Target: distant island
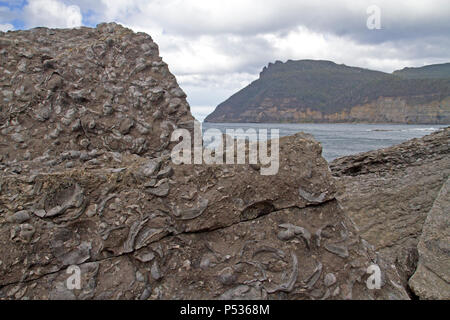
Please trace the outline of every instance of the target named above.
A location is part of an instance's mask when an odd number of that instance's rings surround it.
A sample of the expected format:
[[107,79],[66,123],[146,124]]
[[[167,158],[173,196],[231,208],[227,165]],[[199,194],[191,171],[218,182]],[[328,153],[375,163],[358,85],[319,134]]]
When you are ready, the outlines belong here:
[[217,106],[214,112],[206,117],[205,122],[304,123],[337,123],[342,122],[424,124],[450,124],[450,63],[432,65],[416,68],[406,68],[389,73],[338,64],[330,61],[314,60],[289,60],[285,62],[277,61],[263,68],[258,79]]

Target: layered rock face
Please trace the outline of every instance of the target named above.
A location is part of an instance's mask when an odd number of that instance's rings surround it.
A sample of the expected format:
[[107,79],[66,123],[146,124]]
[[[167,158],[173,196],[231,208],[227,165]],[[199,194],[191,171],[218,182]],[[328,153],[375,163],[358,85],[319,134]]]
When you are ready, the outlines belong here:
[[406,286],[411,276],[410,285],[415,294],[422,298],[449,298],[449,281],[447,272],[450,268],[449,260],[448,241],[449,234],[448,225],[450,220],[449,213],[447,186],[450,173],[450,127],[441,131],[419,139],[415,139],[393,147],[337,159],[330,164],[333,173],[343,185],[338,197],[339,201],[358,227],[362,237],[374,245],[376,250],[388,261],[396,264],[401,274],[403,283]]
[[422,101],[418,96],[416,101],[403,97],[382,97],[372,102],[366,104],[354,106],[347,113],[338,113],[331,115],[324,115],[324,119],[346,122],[387,123],[400,123],[411,124],[416,123],[439,124],[446,124],[450,123],[450,97],[442,98],[436,95],[435,97],[428,97],[429,101]]
[[[103,24],[94,29],[56,30],[38,29],[0,34],[2,60],[1,79],[3,99],[1,104],[0,243],[0,299],[408,299],[395,267],[384,262],[367,242],[361,239],[353,224],[336,200],[337,188],[321,152],[321,146],[308,135],[299,134],[281,139],[279,173],[272,176],[262,176],[258,165],[174,165],[171,159],[170,135],[175,128],[193,128],[192,118],[183,93],[157,53],[157,48],[149,36],[131,31],[115,24]],[[369,289],[367,268],[375,263],[381,268],[381,289]],[[78,274],[80,278],[79,287],[73,277]]]
[[413,124],[417,123],[428,124],[446,124],[450,123],[450,98],[440,99],[439,94],[432,100],[420,103],[415,103],[406,97],[381,97],[371,102],[350,107],[338,112],[328,113],[310,108],[295,107],[299,103],[296,98],[273,99],[267,98],[259,105],[237,113],[227,106],[222,106],[220,111],[206,120],[209,122],[231,122],[244,123],[248,122],[265,123],[275,123],[279,122],[284,123],[394,123]]

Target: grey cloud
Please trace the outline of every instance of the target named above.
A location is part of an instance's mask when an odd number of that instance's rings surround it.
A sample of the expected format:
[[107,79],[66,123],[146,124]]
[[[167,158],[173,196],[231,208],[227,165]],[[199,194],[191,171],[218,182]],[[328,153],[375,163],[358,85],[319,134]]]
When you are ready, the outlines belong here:
[[237,59],[239,63],[236,69],[241,72],[252,73],[258,73],[267,62],[272,60],[276,55],[276,51],[272,44],[267,40],[259,37],[243,36],[237,39],[233,40],[226,36],[219,38],[223,41],[218,41],[219,44],[218,49],[222,52]]
[[128,19],[136,21],[145,21],[149,19],[162,26],[168,33],[182,35],[186,37],[195,37],[201,35],[209,35],[232,34],[243,36],[249,36],[267,33],[280,32],[300,26],[304,26],[313,31],[334,34],[340,36],[346,36],[362,43],[374,43],[439,35],[447,37],[450,32],[450,2],[441,0],[427,1],[427,6],[435,10],[413,10],[414,1],[378,1],[381,12],[382,29],[375,32],[367,29],[366,24],[368,16],[366,10],[374,1],[363,1],[342,1],[338,2],[324,1],[255,1],[251,7],[237,5],[233,6],[234,2],[221,2],[220,6],[210,12],[198,8],[189,10],[189,5],[184,2],[176,2],[178,6],[166,4],[160,7],[148,7],[139,2],[127,9]]
[[[154,1],[128,1],[124,11],[117,10],[115,18],[128,24],[151,24],[161,26],[167,34],[181,36],[185,38],[197,38],[203,35],[211,35],[225,40],[229,45],[222,47],[227,53],[243,55],[247,46],[258,46],[263,50],[271,50],[270,44],[258,43],[257,35],[275,33],[282,35],[299,26],[305,26],[311,31],[339,36],[363,44],[378,44],[387,42],[412,41],[419,38],[423,42],[445,42],[450,32],[450,2],[442,0],[427,1],[425,5],[421,2],[412,0],[390,1],[363,0],[353,1],[302,1],[286,0],[284,1],[255,1],[251,6],[243,4],[249,2],[222,2],[210,11],[199,6],[192,8],[188,2]],[[93,12],[91,19],[101,19],[107,16],[108,9],[102,2],[85,0],[77,1],[67,1],[79,5],[84,12]],[[368,15],[365,9],[373,4],[378,5],[381,11],[382,30],[369,30],[366,26]],[[226,39],[230,36],[238,37],[242,40],[231,43]],[[261,64],[255,61],[254,66],[247,66],[247,71]],[[242,49],[244,52],[234,52]],[[167,46],[166,50],[173,50]]]

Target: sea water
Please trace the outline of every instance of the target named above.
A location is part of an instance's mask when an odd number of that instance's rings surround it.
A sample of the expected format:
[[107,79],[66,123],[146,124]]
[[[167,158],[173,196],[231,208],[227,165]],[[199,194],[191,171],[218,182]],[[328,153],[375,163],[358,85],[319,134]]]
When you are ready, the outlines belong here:
[[[259,129],[267,129],[270,139],[270,129],[279,129],[280,137],[285,136],[292,135],[298,132],[304,132],[313,135],[315,139],[322,143],[323,151],[323,156],[327,161],[331,161],[337,158],[345,156],[387,147],[415,138],[419,138],[448,126],[449,125],[411,125],[389,124],[284,124],[262,123],[202,123],[202,129],[205,134],[206,129],[214,128],[218,129],[225,133],[226,129],[237,129],[241,128],[245,131],[252,127],[257,133]],[[236,138],[244,138],[237,135]],[[204,137],[207,139],[207,133]]]

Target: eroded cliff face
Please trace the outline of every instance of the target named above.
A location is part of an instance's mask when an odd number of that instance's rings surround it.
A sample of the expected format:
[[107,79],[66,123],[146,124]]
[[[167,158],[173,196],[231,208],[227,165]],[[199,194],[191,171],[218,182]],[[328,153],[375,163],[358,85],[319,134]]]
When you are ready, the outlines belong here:
[[421,103],[420,101],[422,97],[418,96],[414,97],[418,102],[413,102],[410,98],[396,97],[381,97],[376,100],[369,103],[346,108],[336,113],[325,113],[318,110],[296,106],[297,102],[295,98],[287,98],[280,100],[264,99],[260,106],[248,109],[238,113],[223,106],[222,114],[209,118],[208,122],[244,122],[270,123],[274,122],[291,123],[338,123],[342,122],[349,123],[390,123],[413,124],[446,124],[450,123],[450,97],[440,100],[439,96],[435,97],[435,100]]
[[[430,102],[419,103],[421,102],[411,103],[405,98],[381,98],[371,103],[360,106],[352,107],[348,113],[344,113],[341,118],[337,115],[331,116],[327,119],[337,121],[353,121],[375,123],[399,123],[412,124],[416,123],[431,124],[450,124],[450,97],[441,100],[437,97],[437,99]],[[414,98],[420,100],[420,96]]]
[[337,198],[359,229],[361,236],[372,244],[382,257],[391,263],[396,264],[402,278],[403,285],[407,286],[409,281],[410,287],[419,298],[428,299],[448,299],[450,295],[449,278],[450,263],[448,247],[449,231],[448,179],[450,175],[450,127],[439,132],[395,146],[383,149],[337,159],[330,164],[331,170],[343,187],[339,189]]
[[[408,299],[395,268],[380,259],[369,243],[361,239],[354,225],[336,200],[337,187],[317,142],[308,135],[300,134],[280,140],[280,169],[277,175],[261,176],[259,165],[175,165],[171,160],[170,133],[177,128],[193,128],[193,122],[184,94],[157,53],[157,47],[148,35],[133,32],[115,24],[102,24],[95,28],[60,30],[38,29],[0,34],[2,66],[0,70],[3,99],[1,103],[0,222],[0,299],[332,299]],[[371,291],[366,285],[368,267],[375,263],[381,268],[381,289]],[[79,267],[81,277],[80,288],[68,286],[71,267]]]

